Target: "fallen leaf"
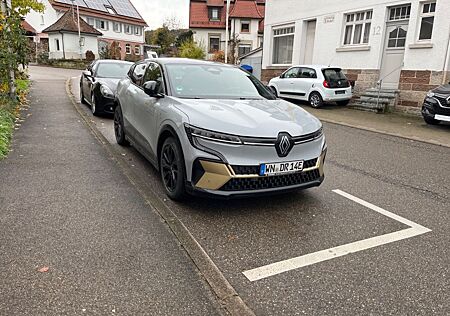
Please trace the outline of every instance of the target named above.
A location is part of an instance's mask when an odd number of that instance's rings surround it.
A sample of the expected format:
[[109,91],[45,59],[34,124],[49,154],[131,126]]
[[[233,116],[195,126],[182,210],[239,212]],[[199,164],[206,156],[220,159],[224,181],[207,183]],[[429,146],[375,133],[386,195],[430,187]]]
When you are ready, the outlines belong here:
[[45,266],[41,268],[38,270],[38,272],[43,273],[45,273],[49,271],[49,267]]

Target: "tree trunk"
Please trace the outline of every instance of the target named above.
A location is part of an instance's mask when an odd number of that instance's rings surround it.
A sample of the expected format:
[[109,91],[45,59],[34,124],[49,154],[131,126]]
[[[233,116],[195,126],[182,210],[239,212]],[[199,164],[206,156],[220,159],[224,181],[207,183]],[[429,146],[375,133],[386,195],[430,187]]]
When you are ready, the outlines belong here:
[[[9,69],[9,72],[8,70],[9,75],[8,82],[9,90],[9,94],[11,99],[15,99],[16,95],[15,76],[15,71],[14,67],[10,64],[8,65]],[[7,4],[7,0],[2,0],[0,4],[2,14],[6,16],[8,19],[9,15],[9,10]],[[12,55],[13,51],[11,46],[9,46],[8,50],[11,55]],[[5,31],[8,32],[10,31],[8,23],[7,23]]]

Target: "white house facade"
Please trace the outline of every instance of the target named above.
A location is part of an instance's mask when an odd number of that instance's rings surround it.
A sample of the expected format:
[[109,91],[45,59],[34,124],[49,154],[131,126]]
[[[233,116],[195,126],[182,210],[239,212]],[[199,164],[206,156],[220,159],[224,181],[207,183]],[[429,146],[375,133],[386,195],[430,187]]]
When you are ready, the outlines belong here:
[[371,87],[375,87],[380,80],[383,89],[396,89],[400,91],[399,105],[417,107],[428,90],[449,81],[450,23],[448,16],[450,9],[450,1],[446,0],[418,1],[356,0],[339,1],[323,0],[266,0],[265,33],[263,59],[263,80],[267,81],[271,78],[279,74],[293,64],[316,64],[335,65],[344,69],[349,79],[355,81],[355,91],[356,95]]
[[[75,13],[77,12],[76,5],[78,5],[78,9],[80,14],[80,18],[99,31],[102,35],[98,37],[98,48],[94,50],[89,49],[94,52],[102,49],[109,44],[115,42],[119,45],[122,59],[125,59],[127,55],[142,55],[145,41],[144,34],[144,29],[147,25],[129,0],[116,0],[112,1],[106,0],[75,0],[73,8]],[[41,0],[45,7],[44,13],[40,13],[32,11],[27,15],[25,19],[38,33],[41,38],[47,38],[50,36],[41,32],[52,25],[62,17],[65,12],[72,9],[72,1],[68,0]],[[92,48],[93,42],[92,37],[83,42],[83,44]],[[53,38],[49,42],[49,49],[51,53],[56,43]],[[74,45],[79,46],[79,40],[77,35]],[[55,52],[54,56],[59,55]]]

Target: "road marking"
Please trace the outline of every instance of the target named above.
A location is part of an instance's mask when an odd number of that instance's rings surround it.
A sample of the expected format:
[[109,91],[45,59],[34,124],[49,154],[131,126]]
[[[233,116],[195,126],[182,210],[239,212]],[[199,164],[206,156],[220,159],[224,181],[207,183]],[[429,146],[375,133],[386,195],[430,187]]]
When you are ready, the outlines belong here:
[[402,223],[411,227],[403,230],[350,243],[332,248],[281,261],[257,268],[242,272],[247,278],[251,282],[259,280],[285,272],[336,258],[390,243],[417,236],[426,233],[431,232],[431,230],[418,224],[363,200],[341,190],[333,190],[333,192],[368,208],[392,219]]

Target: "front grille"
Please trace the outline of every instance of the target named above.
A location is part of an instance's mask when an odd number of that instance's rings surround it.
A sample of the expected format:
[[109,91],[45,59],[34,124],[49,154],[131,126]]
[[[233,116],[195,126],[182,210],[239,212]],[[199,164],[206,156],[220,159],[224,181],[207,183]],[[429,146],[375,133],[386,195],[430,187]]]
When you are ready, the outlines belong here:
[[[252,175],[259,174],[260,172],[260,166],[250,165],[233,165],[232,167],[236,175]],[[317,163],[317,158],[313,159],[304,161],[304,169],[315,167]]]
[[444,96],[436,95],[433,97],[442,105],[440,106],[446,107],[450,107],[450,105],[448,101],[447,100],[448,96]]
[[250,178],[233,178],[223,186],[219,189],[222,191],[245,191],[267,189],[279,188],[291,186],[296,185],[304,184],[320,179],[320,174],[318,169],[314,170],[300,173],[296,173],[284,175]]

